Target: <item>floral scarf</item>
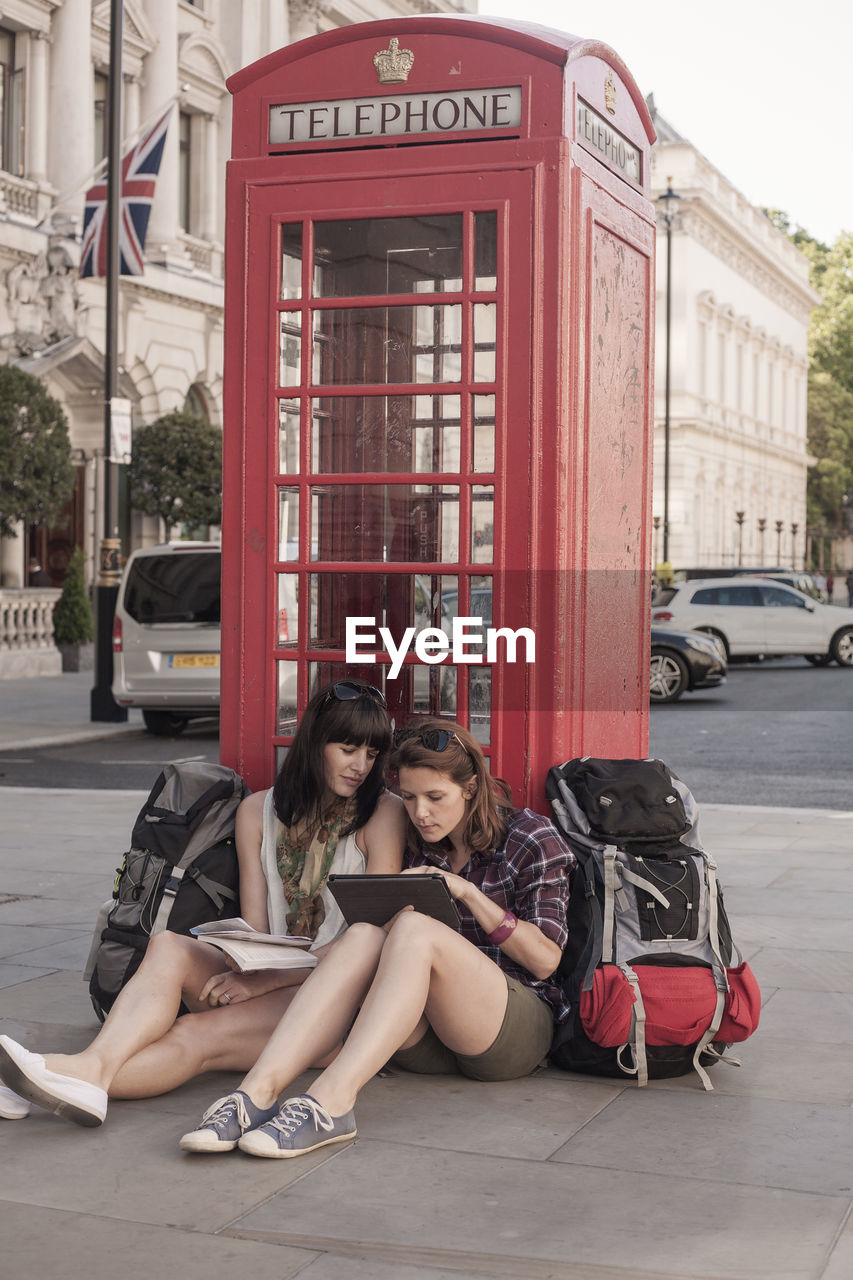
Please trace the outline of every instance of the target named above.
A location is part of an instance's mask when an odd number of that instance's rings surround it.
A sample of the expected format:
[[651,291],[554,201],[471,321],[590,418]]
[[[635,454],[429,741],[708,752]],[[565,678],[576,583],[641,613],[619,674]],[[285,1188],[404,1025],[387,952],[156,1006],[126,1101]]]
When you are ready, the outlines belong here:
[[325,909],[321,896],[333,862],[342,830],[351,826],[357,811],[357,800],[355,796],[337,798],[321,817],[320,822],[304,819],[297,824],[282,830],[277,843],[276,861],[288,907],[286,921],[289,934],[315,938],[325,917]]

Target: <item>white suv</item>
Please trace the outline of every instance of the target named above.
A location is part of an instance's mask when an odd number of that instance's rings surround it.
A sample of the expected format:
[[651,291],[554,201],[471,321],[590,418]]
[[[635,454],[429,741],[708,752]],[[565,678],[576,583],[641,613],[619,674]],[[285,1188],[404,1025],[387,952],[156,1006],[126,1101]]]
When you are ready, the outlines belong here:
[[820,603],[802,592],[768,578],[737,576],[728,578],[694,579],[665,588],[657,594],[652,610],[652,623],[658,627],[704,631],[719,637],[725,646],[727,657],[800,654],[817,666],[834,661],[845,667],[853,667],[853,609]]
[[113,696],[119,705],[141,708],[146,728],[155,735],[179,734],[191,717],[218,715],[220,698],[220,546],[212,543],[178,542],[137,550],[129,557],[118,593],[113,630]]

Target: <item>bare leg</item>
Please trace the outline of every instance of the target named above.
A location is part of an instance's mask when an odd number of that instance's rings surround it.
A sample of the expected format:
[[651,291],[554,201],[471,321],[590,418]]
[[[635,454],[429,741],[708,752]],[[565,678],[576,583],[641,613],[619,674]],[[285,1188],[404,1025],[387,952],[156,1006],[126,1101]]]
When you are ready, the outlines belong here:
[[113,1078],[109,1090],[110,1097],[127,1099],[156,1096],[168,1092],[203,1072],[214,1070],[247,1071],[258,1058],[299,988],[290,987],[278,989],[246,1001],[198,1013],[191,1013],[179,1018],[163,1037],[142,1049],[121,1066]]
[[375,978],[355,1024],[341,1052],[312,1084],[311,1095],[335,1117],[352,1110],[359,1090],[393,1054],[417,1032],[423,1015],[447,1047],[466,1055],[484,1053],[496,1039],[506,1010],[507,988],[503,972],[467,940],[433,920],[414,912],[400,915],[389,934]]
[[290,1006],[266,1046],[240,1086],[258,1107],[270,1107],[282,1089],[311,1065],[320,1061],[341,1042],[374,977],[383,947],[389,937],[384,930],[370,925],[357,924],[349,928],[297,992]]
[[145,957],[138,971],[119,995],[104,1025],[95,1039],[85,1050],[75,1055],[45,1055],[46,1066],[53,1071],[85,1080],[109,1091],[111,1083],[121,1067],[142,1050],[161,1039],[175,1023],[182,997],[191,1008],[201,1008],[196,998],[209,977],[223,971],[223,962],[218,953],[190,938],[162,931],[151,938]]
[[[485,1051],[494,1041],[502,1024],[507,998],[506,982],[500,968],[459,935],[421,914],[410,911],[401,915],[386,936],[380,931],[353,937],[359,925],[349,930],[336,949],[342,974],[327,969],[328,987],[319,983],[328,960],[306,982],[270,1042],[242,1086],[258,1107],[269,1107],[285,1086],[309,1066],[324,1043],[324,1030],[337,1037],[344,1033],[347,1020],[363,998],[363,1005],[342,1050],[312,1085],[312,1096],[334,1116],[349,1112],[360,1089],[402,1045],[419,1039],[427,1020],[446,1044],[461,1053],[474,1055]],[[348,973],[353,977],[345,1000],[340,999]],[[368,964],[371,940],[378,963]],[[353,945],[346,950],[342,944],[352,936]]]

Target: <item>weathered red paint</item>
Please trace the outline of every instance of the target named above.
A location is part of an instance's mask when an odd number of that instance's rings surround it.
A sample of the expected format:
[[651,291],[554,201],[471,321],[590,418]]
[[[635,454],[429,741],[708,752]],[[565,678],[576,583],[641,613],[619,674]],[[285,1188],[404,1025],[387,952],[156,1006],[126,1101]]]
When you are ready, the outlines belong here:
[[[622,61],[605,45],[522,24],[436,15],[344,27],[282,49],[230,78],[234,102],[233,155],[227,179],[225,461],[223,544],[222,756],[255,787],[270,785],[277,747],[289,739],[276,733],[276,666],[295,656],[300,709],[308,697],[309,662],[330,660],[327,650],[308,647],[308,575],[341,567],[352,600],[370,597],[372,574],[404,569],[416,575],[457,575],[459,613],[467,604],[464,584],[479,573],[493,576],[495,625],[532,627],[536,635],[536,664],[493,664],[491,769],[511,783],[516,801],[542,808],[549,765],[581,753],[636,757],[647,752],[654,218],[647,185],[652,126],[641,95]],[[346,542],[348,558],[311,562],[309,496],[315,479],[309,470],[310,351],[302,358],[300,470],[280,476],[277,455],[277,310],[306,327],[338,300],[308,301],[315,220],[464,213],[464,288],[443,298],[470,309],[474,212],[494,209],[498,224],[494,563],[369,560],[369,530]],[[271,148],[266,131],[269,105],[466,90],[521,85],[522,125],[475,134],[339,140]],[[641,154],[639,182],[620,175],[597,147],[574,138],[578,96]],[[304,224],[303,300],[281,304],[277,273],[281,223]],[[276,572],[298,573],[300,613],[294,649],[278,650]],[[300,559],[277,561],[278,489],[284,484],[300,494]],[[465,464],[472,426],[462,410],[460,471],[430,476],[428,483],[459,486],[460,549],[471,547],[466,487],[481,481]],[[372,58],[394,36],[416,56],[408,83],[378,86]],[[326,494],[337,488],[338,512],[361,500],[353,486],[399,481],[400,473],[351,471],[324,478]],[[475,389],[469,331],[464,330],[461,379],[451,387],[464,404]],[[399,724],[411,709],[407,667],[386,689]],[[386,490],[391,502],[408,500],[415,521],[422,474],[408,473],[401,487]],[[468,716],[467,682],[461,675],[456,715]],[[331,529],[319,531],[316,550],[346,536]],[[386,383],[359,383],[359,394],[390,394]],[[434,498],[422,498],[424,529]]]

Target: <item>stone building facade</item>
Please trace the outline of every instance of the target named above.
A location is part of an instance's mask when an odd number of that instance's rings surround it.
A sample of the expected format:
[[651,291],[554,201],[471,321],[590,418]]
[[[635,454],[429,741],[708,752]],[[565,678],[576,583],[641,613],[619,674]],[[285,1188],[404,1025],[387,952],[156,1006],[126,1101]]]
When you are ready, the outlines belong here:
[[[84,546],[92,576],[102,524],[105,285],[103,279],[77,279],[84,196],[106,151],[110,0],[0,0],[0,358],[40,375],[68,413],[77,475],[75,494],[58,526],[48,531],[20,531],[19,538],[0,540],[0,587],[23,587],[28,554],[34,551],[59,585],[72,547]],[[134,427],[189,404],[214,423],[222,423],[224,171],[230,148],[230,98],[224,82],[232,72],[283,45],[340,25],[425,12],[472,12],[477,0],[124,0],[124,138],[134,140],[174,103],[148,229],[144,275],[122,278],[119,332],[120,394],[131,401]],[[158,523],[133,514],[126,534],[131,546],[158,540]]]
[[[652,152],[652,194],[656,199],[670,186],[681,197],[672,227],[669,559],[674,567],[802,565],[806,549],[806,473],[810,462],[806,442],[807,336],[810,312],[819,299],[809,284],[807,259],[697,149],[662,118],[649,99],[658,138]],[[666,236],[663,224],[658,225],[654,497],[656,562],[662,557],[665,398]]]

